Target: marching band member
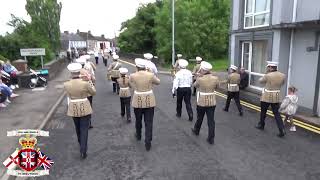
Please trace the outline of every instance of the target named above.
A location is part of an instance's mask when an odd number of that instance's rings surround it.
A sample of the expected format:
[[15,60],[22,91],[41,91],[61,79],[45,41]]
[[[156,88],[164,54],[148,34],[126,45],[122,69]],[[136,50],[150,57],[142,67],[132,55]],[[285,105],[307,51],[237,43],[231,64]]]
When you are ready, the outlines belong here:
[[147,54],[144,54],[144,58],[147,60],[146,65],[146,69],[156,75],[157,75],[158,71],[156,66],[155,65],[151,60],[153,59],[153,55],[149,53],[145,53]]
[[216,102],[215,91],[218,87],[219,85],[219,81],[218,77],[211,74],[212,65],[206,61],[202,61],[204,62],[201,62],[200,71],[201,75],[199,76],[194,84],[195,87],[199,89],[197,93],[197,120],[192,131],[195,135],[199,135],[199,134],[205,113],[207,115],[208,127],[208,135],[207,142],[210,144],[214,144],[215,130],[215,125],[214,114],[216,106]]
[[192,72],[185,68],[188,66],[188,61],[184,60],[185,59],[180,59],[179,62],[179,68],[180,70],[176,73],[175,78],[173,82],[173,86],[172,90],[173,96],[175,95],[175,91],[177,91],[177,99],[176,112],[176,116],[180,118],[181,116],[182,105],[182,101],[184,100],[186,107],[187,112],[189,117],[189,121],[193,121],[193,113],[191,103],[191,98],[192,74]]
[[66,90],[68,98],[68,108],[67,115],[73,118],[77,135],[77,138],[80,145],[81,158],[84,159],[87,157],[87,151],[88,131],[89,123],[92,112],[92,108],[88,99],[88,94],[92,96],[96,94],[96,89],[91,81],[83,81],[81,78],[80,71],[82,68],[81,64],[77,63],[70,63],[67,68],[71,73],[72,79],[64,83],[64,89]]
[[111,74],[111,79],[113,82],[113,93],[115,93],[119,94],[119,85],[117,81],[117,80],[119,77],[119,68],[123,67],[122,66],[122,65],[119,61],[118,63],[119,56],[115,54],[113,56],[113,63],[110,64],[108,69],[108,72],[112,73]]
[[265,87],[262,92],[261,99],[261,112],[260,121],[256,127],[256,128],[260,130],[264,130],[266,114],[269,106],[271,105],[272,110],[277,123],[277,124],[279,131],[278,137],[282,137],[285,136],[284,126],[279,112],[280,102],[281,102],[280,97],[281,92],[280,90],[282,86],[285,82],[285,75],[277,70],[278,64],[279,63],[275,62],[267,61],[267,73],[263,77],[259,79],[260,83],[265,84]]
[[177,54],[177,59],[175,63],[174,68],[176,71],[176,73],[179,69],[179,61],[182,57],[182,54]]
[[225,107],[223,110],[227,112],[228,112],[231,100],[234,99],[234,100],[239,111],[239,115],[242,116],[243,116],[242,105],[241,107],[239,93],[240,78],[240,74],[236,72],[238,68],[236,66],[232,65],[229,68],[231,72],[228,76],[227,83],[227,90],[228,90],[227,94],[227,98]]
[[[200,70],[200,65],[202,61],[202,58],[200,57],[196,57],[196,65],[194,66],[192,74],[193,74],[193,83],[195,82],[199,74]],[[196,89],[197,88],[193,87],[193,94],[191,95],[195,96],[196,94]]]
[[137,58],[134,60],[138,71],[130,75],[130,82],[134,89],[134,93],[132,101],[132,106],[133,106],[136,119],[135,125],[136,129],[136,138],[139,142],[141,139],[142,123],[142,119],[144,116],[145,130],[145,147],[148,152],[151,148],[153,126],[154,108],[156,105],[155,97],[152,89],[154,85],[160,85],[160,80],[152,73],[147,71],[146,68],[147,61],[143,59]]
[[120,78],[117,79],[120,89],[119,93],[121,106],[121,116],[124,117],[126,113],[127,121],[129,124],[131,121],[131,113],[130,109],[131,95],[130,88],[129,77],[127,76],[128,70],[127,68],[121,68],[119,69],[120,73]]

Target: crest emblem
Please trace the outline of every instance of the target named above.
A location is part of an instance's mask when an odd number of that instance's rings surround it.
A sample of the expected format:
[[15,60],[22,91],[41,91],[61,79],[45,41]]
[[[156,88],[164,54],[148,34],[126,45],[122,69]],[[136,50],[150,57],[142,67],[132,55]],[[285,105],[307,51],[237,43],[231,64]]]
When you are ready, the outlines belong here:
[[[7,174],[15,176],[22,176],[33,177],[38,176],[49,175],[49,170],[54,163],[51,159],[42,152],[41,152],[39,148],[36,149],[37,140],[35,136],[49,136],[49,132],[45,131],[37,130],[19,130],[15,131],[8,131],[6,136],[24,136],[19,139],[19,143],[21,147],[20,151],[18,148],[3,162],[7,169]],[[17,167],[21,170],[16,170],[16,166]]]

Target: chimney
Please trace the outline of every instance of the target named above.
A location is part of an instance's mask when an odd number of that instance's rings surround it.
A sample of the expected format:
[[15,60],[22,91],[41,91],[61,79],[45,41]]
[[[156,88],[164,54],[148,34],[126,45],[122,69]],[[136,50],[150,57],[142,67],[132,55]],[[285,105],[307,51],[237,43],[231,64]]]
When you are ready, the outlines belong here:
[[81,33],[80,32],[78,28],[77,30],[77,34]]
[[89,29],[88,34],[91,35],[91,30],[90,31]]
[[101,37],[104,38],[105,38],[104,34],[102,34]]
[[64,34],[69,34],[69,31],[64,31]]

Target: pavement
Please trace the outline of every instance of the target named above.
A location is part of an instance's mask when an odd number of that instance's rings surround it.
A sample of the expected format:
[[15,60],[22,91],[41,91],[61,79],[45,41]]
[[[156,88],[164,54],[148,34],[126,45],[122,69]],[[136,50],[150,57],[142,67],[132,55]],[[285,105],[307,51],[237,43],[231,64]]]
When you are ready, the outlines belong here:
[[[48,113],[59,97],[63,92],[63,88],[62,83],[69,78],[69,74],[66,68],[55,78],[48,83],[48,87],[44,90],[38,87],[38,91],[33,91],[30,89],[19,89],[16,91],[20,96],[12,100],[12,103],[6,108],[0,108],[0,119],[1,123],[0,130],[0,159],[2,163],[16,148],[20,148],[20,144],[18,142],[18,137],[7,137],[7,131],[11,130],[22,129],[38,129],[43,122],[47,117]],[[1,163],[0,170],[0,177],[3,177],[6,171],[5,167]]]
[[[216,126],[216,136],[214,146],[206,143],[207,131],[207,124],[205,119],[199,136],[193,136],[190,129],[196,121],[189,122],[184,108],[181,119],[175,118],[175,100],[171,94],[171,77],[166,75],[159,75],[162,84],[154,88],[157,101],[154,120],[154,133],[151,152],[146,152],[143,141],[137,142],[134,137],[135,130],[134,125],[135,119],[132,111],[133,122],[129,125],[120,115],[120,101],[118,96],[112,93],[112,87],[111,82],[106,80],[106,69],[101,62],[98,66],[96,74],[97,82],[97,94],[93,100],[93,106],[94,112],[92,121],[94,128],[89,131],[88,158],[80,161],[79,148],[72,119],[66,116],[67,105],[65,100],[57,110],[49,124],[44,128],[50,132],[50,138],[41,138],[39,146],[44,153],[52,158],[56,162],[50,170],[50,175],[39,179],[97,179],[113,179],[117,180],[132,179],[147,179],[164,180],[168,179],[187,180],[199,179],[204,180],[309,180],[319,180],[320,174],[320,139],[319,135],[298,127],[296,132],[290,132],[282,139],[275,136],[278,132],[275,121],[268,116],[265,131],[260,131],[254,128],[258,121],[260,115],[257,111],[244,107],[244,116],[239,118],[235,105],[231,105],[229,113],[222,111],[226,99],[218,96],[215,114]],[[196,116],[196,99],[192,97],[193,111]],[[126,65],[130,71],[134,73],[134,67]]]

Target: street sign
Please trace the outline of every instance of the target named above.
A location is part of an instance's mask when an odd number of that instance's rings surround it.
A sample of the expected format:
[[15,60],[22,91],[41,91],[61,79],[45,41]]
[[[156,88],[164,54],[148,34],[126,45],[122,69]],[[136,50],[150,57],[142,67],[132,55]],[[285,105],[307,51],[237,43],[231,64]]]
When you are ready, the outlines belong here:
[[20,49],[21,56],[45,56],[45,48],[31,48],[29,49]]

